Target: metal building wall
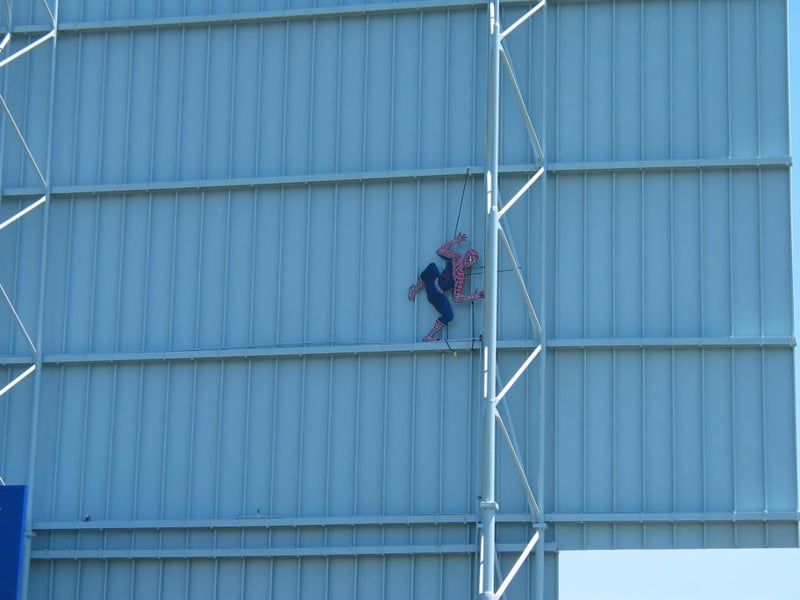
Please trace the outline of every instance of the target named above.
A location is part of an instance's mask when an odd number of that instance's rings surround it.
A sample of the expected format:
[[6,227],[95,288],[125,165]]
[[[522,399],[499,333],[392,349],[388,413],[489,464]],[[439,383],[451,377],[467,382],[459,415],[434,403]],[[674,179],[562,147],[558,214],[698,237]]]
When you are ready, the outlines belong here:
[[551,7],[549,56],[553,62],[548,116],[551,169],[549,305],[551,413],[555,434],[547,446],[553,461],[551,508],[559,548],[796,546],[797,542],[797,478],[791,268],[786,4],[768,1],[561,3]]
[[[457,224],[465,169],[472,167],[459,226],[482,249],[482,167],[485,144],[486,16],[483,2],[347,4],[308,2],[96,2],[61,4],[54,85],[52,152],[48,152],[51,52],[32,52],[0,72],[1,87],[38,156],[50,154],[51,202],[0,233],[0,278],[41,343],[43,369],[0,400],[0,474],[11,483],[32,482],[34,529],[30,598],[129,597],[465,598],[474,595],[479,452],[478,361],[481,307],[458,307],[449,334],[456,352],[418,342],[436,316],[425,301],[407,302],[406,289]],[[557,2],[509,41],[515,67],[546,144],[548,177],[509,226],[546,328],[546,356],[507,403],[548,520],[547,548],[762,546],[797,545],[797,486],[789,204],[786,6],[781,0]],[[0,219],[31,200],[37,182],[6,126],[0,128]],[[507,293],[501,303],[501,366],[519,364],[530,335],[522,302]],[[505,551],[525,541],[525,502],[509,463],[499,469]],[[503,127],[504,186],[512,187],[532,160],[521,124],[509,117]],[[0,315],[0,383],[18,373],[30,356],[11,321]],[[510,589],[511,597],[555,596],[556,555],[548,553],[544,577],[530,562]],[[41,6],[15,2],[15,45],[41,30]],[[548,434],[539,434],[543,383]],[[506,18],[523,13],[526,3],[509,2]]]

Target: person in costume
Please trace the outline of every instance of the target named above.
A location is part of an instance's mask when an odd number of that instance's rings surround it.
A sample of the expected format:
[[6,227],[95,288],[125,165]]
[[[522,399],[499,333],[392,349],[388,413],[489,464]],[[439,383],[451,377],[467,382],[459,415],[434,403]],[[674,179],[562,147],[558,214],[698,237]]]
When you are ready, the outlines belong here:
[[446,266],[442,272],[435,263],[430,263],[420,274],[415,284],[411,285],[408,292],[408,299],[413,301],[418,292],[424,287],[429,301],[441,316],[436,319],[432,328],[423,338],[423,342],[440,341],[439,333],[445,325],[453,319],[453,311],[445,292],[452,291],[453,300],[458,303],[475,300],[484,299],[484,291],[477,291],[471,294],[463,294],[463,288],[466,282],[467,270],[473,267],[479,259],[479,253],[474,249],[467,250],[463,257],[451,248],[467,240],[467,235],[460,232],[454,239],[444,244],[437,250],[437,254],[446,260]]

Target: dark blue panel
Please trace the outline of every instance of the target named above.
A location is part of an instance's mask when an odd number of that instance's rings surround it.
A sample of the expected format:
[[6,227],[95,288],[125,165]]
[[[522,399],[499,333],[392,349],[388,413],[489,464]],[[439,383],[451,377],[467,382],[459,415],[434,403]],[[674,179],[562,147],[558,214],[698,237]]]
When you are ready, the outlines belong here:
[[20,598],[20,589],[25,525],[27,498],[27,486],[0,486],[0,598],[11,600]]

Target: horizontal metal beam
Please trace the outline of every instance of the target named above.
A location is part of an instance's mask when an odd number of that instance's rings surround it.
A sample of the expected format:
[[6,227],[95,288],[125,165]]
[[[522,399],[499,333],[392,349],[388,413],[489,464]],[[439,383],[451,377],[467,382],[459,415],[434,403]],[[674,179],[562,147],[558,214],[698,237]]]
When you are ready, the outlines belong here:
[[[112,20],[87,22],[65,22],[58,25],[58,32],[71,33],[105,32],[195,27],[228,26],[247,24],[299,20],[372,16],[376,15],[476,9],[486,9],[486,0],[441,0],[430,2],[423,0],[405,2],[366,4],[331,7],[320,7],[203,15],[174,16],[153,18]],[[33,34],[48,30],[45,25],[36,24],[13,27],[12,33],[21,34]],[[530,0],[505,0],[502,5],[530,5]]]
[[[432,515],[365,516],[333,517],[252,517],[185,520],[181,519],[165,520],[106,520],[34,522],[33,529],[36,533],[63,532],[80,533],[114,531],[222,530],[226,529],[243,530],[247,529],[356,527],[437,526],[458,525],[475,526],[479,518],[474,514],[440,514]],[[710,522],[717,523],[757,523],[776,522],[789,523],[800,522],[800,512],[785,511],[777,512],[715,512],[565,513],[557,512],[545,513],[542,523],[587,524],[670,524]],[[499,513],[496,520],[505,524],[531,526],[531,513]]]
[[762,337],[750,336],[736,337],[684,337],[622,338],[603,338],[549,339],[545,342],[547,347],[553,349],[584,349],[588,350],[597,349],[693,349],[736,348],[756,348],[775,347],[794,348],[796,344],[795,336],[768,336]]
[[632,523],[647,524],[712,523],[800,523],[800,512],[695,512],[635,513],[549,513],[545,515],[545,521],[554,524],[560,523],[595,524],[628,524]]
[[[477,521],[475,514],[434,514],[426,515],[311,517],[246,516],[241,518],[187,519],[155,520],[150,519],[134,520],[95,520],[36,522],[32,526],[36,532],[66,531],[104,531],[123,530],[127,531],[142,530],[183,530],[200,529],[204,530],[231,529],[298,528],[410,526],[423,525],[474,525]],[[530,515],[519,515],[525,521],[530,523]]]
[[[364,344],[354,342],[343,344],[332,343],[271,345],[260,346],[137,352],[85,353],[62,353],[44,354],[41,361],[45,365],[140,363],[151,362],[287,358],[329,357],[348,356],[406,354],[433,354],[452,351],[459,352],[479,351],[481,340],[477,339],[448,340],[448,344],[415,342],[405,343]],[[796,347],[796,339],[791,336],[778,337],[686,338],[618,338],[548,339],[544,342],[547,348],[554,350],[698,349],[785,348],[790,349]],[[531,351],[531,340],[504,340],[497,343],[498,350],[515,351]],[[30,356],[18,355],[0,356],[0,366],[14,366],[30,364]]]
[[[483,168],[478,166],[437,169],[419,169],[338,173],[309,174],[285,176],[271,176],[231,179],[188,180],[164,182],[145,182],[91,185],[52,186],[51,197],[67,197],[91,195],[114,196],[133,194],[168,193],[207,191],[250,190],[264,188],[279,188],[297,186],[322,185],[335,185],[377,182],[396,182],[435,179],[458,178],[463,180],[465,172],[469,170],[468,176],[475,178],[482,177]],[[38,192],[33,188],[10,188],[1,192],[4,197],[26,197],[35,196]]]
[[[463,554],[472,555],[478,551],[475,544],[417,545],[400,545],[234,548],[159,548],[58,550],[40,549],[32,553],[33,560],[130,559],[253,558],[351,556],[391,556]],[[294,519],[223,519],[188,521],[127,521],[34,523],[33,531],[41,535],[55,531],[76,533],[115,530],[141,531],[146,530],[243,529],[268,526],[305,527],[345,526],[349,524],[382,525],[445,524],[449,523],[473,526],[477,523],[474,515],[418,515],[420,516],[319,519],[310,518]],[[719,523],[737,524],[800,523],[800,512],[782,512],[598,513],[546,513],[543,520],[550,525],[569,524],[591,525],[648,524],[672,524]],[[498,515],[498,521],[531,527],[529,513]],[[498,551],[504,554],[524,551],[524,544],[499,544]],[[557,552],[556,544],[549,543],[544,546],[546,552]]]
[[220,558],[288,558],[354,556],[387,556],[472,554],[476,551],[474,545],[464,544],[448,545],[368,546],[320,547],[301,547],[289,548],[271,547],[237,548],[157,548],[69,550],[44,550],[32,551],[31,560],[86,560],[140,559],[157,560],[163,559]]
[[632,161],[563,162],[547,164],[548,171],[555,173],[610,172],[639,171],[662,171],[719,169],[791,167],[792,162],[790,156],[779,156],[775,157],[751,157],[729,158],[646,160]]
[[165,351],[94,354],[53,354],[43,356],[44,364],[64,364],[79,363],[84,364],[134,362],[152,362],[239,359],[270,358],[297,358],[372,355],[439,353],[450,350],[459,351],[479,350],[479,340],[451,340],[448,347],[443,343],[412,343],[360,344],[356,343],[321,345],[285,345],[253,347]]
[[[392,170],[255,177],[232,179],[219,179],[79,185],[54,185],[51,190],[51,198],[93,195],[104,196],[116,196],[132,194],[173,193],[205,191],[251,190],[255,189],[318,185],[333,185],[378,182],[394,182],[462,178],[468,169],[468,177],[483,179],[485,170],[483,166],[473,165],[453,168]],[[791,157],[784,157],[754,157],[727,159],[669,160],[595,162],[573,163],[548,163],[545,168],[552,173],[610,173],[636,171],[716,170],[721,169],[760,168],[791,168]],[[38,197],[42,193],[40,188],[25,187],[0,190],[2,196],[8,198]],[[500,175],[518,175],[530,177],[536,170],[532,164],[519,164],[500,167]]]
[[[31,553],[31,560],[133,560],[142,559],[152,560],[175,559],[256,558],[283,558],[354,557],[440,555],[474,555],[477,551],[476,544],[415,544],[417,545],[367,546],[328,546],[283,548],[269,547],[247,548],[199,548],[109,549],[55,550],[36,550]],[[497,548],[501,554],[518,553],[524,549],[524,544],[500,544]],[[555,544],[547,544],[544,549],[549,552],[555,552]]]

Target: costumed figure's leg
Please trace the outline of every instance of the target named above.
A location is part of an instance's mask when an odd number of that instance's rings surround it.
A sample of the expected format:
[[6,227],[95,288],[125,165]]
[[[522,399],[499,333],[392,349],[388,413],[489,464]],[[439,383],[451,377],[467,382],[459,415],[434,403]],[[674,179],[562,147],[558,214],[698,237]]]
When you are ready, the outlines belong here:
[[424,342],[437,341],[440,339],[437,334],[441,331],[443,327],[453,319],[453,312],[449,301],[444,294],[437,292],[432,293],[429,289],[428,298],[441,316],[435,322],[432,328],[423,339]]
[[411,285],[408,292],[408,299],[413,301],[417,294],[425,285],[421,278],[418,278],[415,284]]
[[445,325],[444,323],[437,319],[434,323],[433,327],[425,336],[422,341],[424,342],[439,341],[440,339],[438,335],[437,335]]
[[419,291],[425,286],[433,283],[440,273],[438,268],[434,263],[430,263],[420,274],[415,284],[410,287],[408,293],[408,299],[413,300]]

